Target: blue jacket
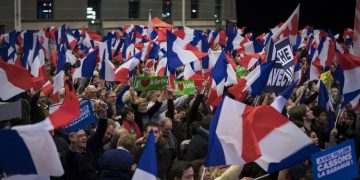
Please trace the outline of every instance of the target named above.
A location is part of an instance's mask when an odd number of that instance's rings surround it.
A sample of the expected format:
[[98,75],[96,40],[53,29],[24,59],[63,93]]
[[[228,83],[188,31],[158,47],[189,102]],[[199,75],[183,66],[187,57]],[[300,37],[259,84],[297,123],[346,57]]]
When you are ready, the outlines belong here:
[[121,179],[125,180],[127,179],[131,179],[132,174],[130,170],[133,160],[133,155],[129,152],[127,150],[121,149],[112,149],[114,150],[109,150],[107,151],[100,157],[99,162],[101,172],[100,179],[108,180],[115,179]]

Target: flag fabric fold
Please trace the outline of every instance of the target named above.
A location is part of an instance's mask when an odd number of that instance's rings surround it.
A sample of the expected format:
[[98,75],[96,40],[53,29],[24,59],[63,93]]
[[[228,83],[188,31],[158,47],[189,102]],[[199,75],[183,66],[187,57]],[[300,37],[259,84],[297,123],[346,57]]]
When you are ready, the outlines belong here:
[[228,165],[237,164],[241,165],[246,163],[255,162],[261,167],[269,173],[272,173],[297,163],[307,158],[313,153],[319,150],[310,138],[284,116],[271,106],[261,106],[253,107],[234,100],[226,96],[223,101],[217,109],[210,126],[209,132],[208,157],[207,155],[206,166]]
[[150,131],[149,136],[142,153],[136,170],[132,178],[132,180],[144,180],[142,179],[151,180],[156,180],[157,178],[157,163],[155,141],[155,137],[153,131]]

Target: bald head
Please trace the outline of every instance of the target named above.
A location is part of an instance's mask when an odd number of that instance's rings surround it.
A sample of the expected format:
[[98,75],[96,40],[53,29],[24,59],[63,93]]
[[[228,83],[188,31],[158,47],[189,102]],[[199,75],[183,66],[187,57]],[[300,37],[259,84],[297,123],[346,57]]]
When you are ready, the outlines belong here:
[[90,85],[86,87],[84,92],[84,96],[91,99],[95,99],[97,98],[96,93],[97,91],[95,86],[94,85]]

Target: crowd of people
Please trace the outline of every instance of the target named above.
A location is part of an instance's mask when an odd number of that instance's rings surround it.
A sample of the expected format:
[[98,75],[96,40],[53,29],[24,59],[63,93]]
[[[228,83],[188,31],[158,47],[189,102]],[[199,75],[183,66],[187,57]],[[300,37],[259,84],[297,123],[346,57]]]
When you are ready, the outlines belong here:
[[[216,107],[207,105],[206,101],[211,90],[211,83],[210,79],[204,79],[194,95],[176,95],[174,86],[168,85],[164,90],[140,91],[134,91],[134,76],[156,76],[155,69],[147,67],[144,63],[140,63],[129,76],[127,82],[112,82],[106,81],[100,77],[100,70],[96,67],[91,77],[83,77],[67,83],[75,88],[80,103],[90,101],[96,118],[95,122],[78,131],[67,134],[57,129],[51,132],[65,173],[60,177],[50,177],[54,179],[66,179],[70,180],[91,179],[131,179],[138,165],[139,160],[150,132],[154,133],[156,147],[157,175],[159,179],[175,180],[179,179],[183,180],[238,179],[252,179],[268,174],[255,163],[251,163],[243,165],[227,165],[215,167],[206,167],[206,160],[208,151],[209,129]],[[346,140],[354,138],[356,143],[356,155],[360,154],[360,139],[358,116],[360,109],[349,104],[342,108],[342,86],[336,78],[331,78],[328,90],[333,112],[318,105],[319,87],[319,78],[309,81],[307,74],[312,64],[309,53],[311,46],[306,46],[297,50],[294,54],[300,65],[301,78],[281,113],[295,124],[322,150],[326,149]],[[8,128],[19,125],[36,123],[42,121],[50,114],[49,110],[54,102],[52,93],[46,93],[41,89],[36,92],[27,91],[7,101],[9,102],[22,99],[22,118],[0,121],[1,128]],[[289,166],[288,168],[267,176],[261,179],[312,179],[312,169],[310,159]],[[255,97],[248,94],[243,98],[242,102],[248,105],[255,106],[270,105],[275,99],[279,93],[263,93]],[[51,59],[45,59],[46,72],[51,78],[55,75],[57,70]],[[239,65],[244,58],[239,51],[227,57]],[[84,50],[70,51],[74,57],[79,60],[84,57]],[[337,69],[337,60],[335,55],[331,69],[333,75]],[[61,103],[66,90],[62,88],[57,95]],[[121,62],[115,57],[111,60],[117,67]],[[225,50],[221,45],[215,45],[212,50]],[[225,87],[224,96],[235,97],[227,92]],[[177,69],[176,75],[182,74],[183,69]],[[255,68],[247,68],[249,72]],[[24,55],[18,52],[19,57]]]

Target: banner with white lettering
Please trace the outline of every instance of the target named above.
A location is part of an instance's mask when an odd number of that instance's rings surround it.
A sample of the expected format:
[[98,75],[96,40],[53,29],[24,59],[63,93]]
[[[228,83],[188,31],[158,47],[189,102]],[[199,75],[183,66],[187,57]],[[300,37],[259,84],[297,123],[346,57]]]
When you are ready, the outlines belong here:
[[358,177],[358,165],[356,157],[355,150],[354,140],[352,139],[318,153],[312,154],[312,162],[313,174],[314,180],[333,179],[353,179]]
[[267,82],[264,88],[264,92],[273,93],[281,93],[288,86],[293,82],[294,70],[294,57],[291,48],[290,43],[288,38],[285,39],[275,44],[276,52],[276,58],[275,63],[272,70],[271,71]]
[[88,127],[91,123],[95,122],[95,118],[96,120],[93,110],[92,105],[90,100],[85,100],[87,101],[81,101],[80,108],[80,116],[76,119],[70,123],[66,126],[61,129],[63,132],[68,133],[75,132],[81,129]]

